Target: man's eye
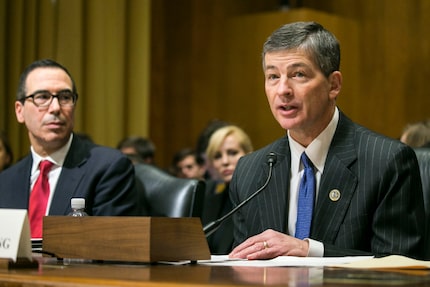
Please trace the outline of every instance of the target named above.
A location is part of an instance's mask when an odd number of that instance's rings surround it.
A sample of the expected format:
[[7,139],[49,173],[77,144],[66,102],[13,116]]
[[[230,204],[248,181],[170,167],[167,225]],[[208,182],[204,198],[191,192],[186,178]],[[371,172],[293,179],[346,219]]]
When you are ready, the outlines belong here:
[[47,93],[38,93],[40,94],[36,94],[34,97],[35,99],[40,100],[47,100],[51,98],[51,95]]
[[272,80],[279,78],[277,75],[273,74],[270,75],[269,76],[268,74],[267,79]]
[[73,94],[69,92],[63,92],[58,94],[61,99],[66,100],[71,100],[73,98]]
[[68,101],[72,99],[72,96],[70,95],[59,95],[59,98],[62,100]]

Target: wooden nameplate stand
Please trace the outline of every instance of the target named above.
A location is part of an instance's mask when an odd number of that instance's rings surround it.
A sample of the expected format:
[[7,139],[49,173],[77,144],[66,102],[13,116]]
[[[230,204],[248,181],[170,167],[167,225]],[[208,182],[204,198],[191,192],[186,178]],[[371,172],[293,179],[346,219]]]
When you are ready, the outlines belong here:
[[199,218],[138,217],[132,217],[120,216],[116,217],[100,216],[73,217],[69,216],[45,216],[43,226],[43,251],[51,253],[60,258],[75,258],[108,261],[140,262],[177,261],[188,260],[193,261],[210,259],[209,248]]

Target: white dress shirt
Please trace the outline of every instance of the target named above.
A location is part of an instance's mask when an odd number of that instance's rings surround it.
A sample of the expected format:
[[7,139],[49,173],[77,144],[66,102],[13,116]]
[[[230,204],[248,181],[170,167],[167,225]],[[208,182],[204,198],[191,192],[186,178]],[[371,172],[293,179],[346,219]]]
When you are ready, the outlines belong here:
[[51,203],[55,190],[62,168],[66,155],[70,148],[73,137],[73,134],[71,134],[70,138],[66,145],[65,145],[57,151],[50,155],[44,158],[37,154],[31,145],[31,151],[33,159],[33,163],[31,171],[30,184],[31,182],[30,188],[30,192],[31,192],[40,172],[39,165],[42,160],[48,160],[54,164],[51,170],[48,175],[49,179],[50,192],[45,215],[48,215]]
[[[317,198],[321,177],[323,173],[326,159],[331,142],[335,133],[339,118],[339,112],[336,106],[332,119],[328,125],[306,148],[297,142],[290,136],[288,136],[291,153],[290,197],[289,202],[288,227],[288,231],[290,235],[294,236],[295,232],[297,217],[298,195],[301,177],[303,176],[304,167],[300,160],[301,155],[304,151],[315,167],[316,187],[316,191],[314,205],[316,205]],[[318,257],[322,257],[324,252],[324,245],[320,242],[310,239],[306,239],[309,243],[309,251],[308,256]]]

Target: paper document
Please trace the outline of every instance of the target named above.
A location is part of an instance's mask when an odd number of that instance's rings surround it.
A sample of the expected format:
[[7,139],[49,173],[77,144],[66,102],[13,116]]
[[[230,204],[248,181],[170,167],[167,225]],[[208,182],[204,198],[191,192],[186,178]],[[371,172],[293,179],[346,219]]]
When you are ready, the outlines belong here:
[[257,260],[235,259],[229,259],[227,255],[212,255],[210,260],[199,260],[198,264],[208,265],[227,266],[242,266],[265,267],[299,266],[318,267],[337,265],[359,261],[367,260],[373,258],[372,256],[361,256],[339,257],[304,257],[284,256],[280,256],[273,259],[267,260]]
[[365,260],[351,262],[346,264],[333,265],[333,267],[347,268],[366,269],[430,269],[430,261],[425,261],[417,260],[403,256],[397,255],[391,255],[386,257],[378,258],[373,258]]

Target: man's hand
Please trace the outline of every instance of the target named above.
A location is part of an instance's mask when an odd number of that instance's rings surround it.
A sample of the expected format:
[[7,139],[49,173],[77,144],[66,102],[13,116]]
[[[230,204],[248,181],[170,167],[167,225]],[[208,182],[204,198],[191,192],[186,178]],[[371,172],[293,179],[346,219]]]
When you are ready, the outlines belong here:
[[269,229],[268,230],[249,238],[241,244],[236,247],[229,255],[229,258],[239,258],[252,260],[255,259],[269,259],[281,256],[299,256],[304,257],[308,255],[309,247],[309,242],[305,240],[301,240],[279,232]]

